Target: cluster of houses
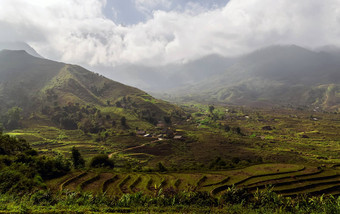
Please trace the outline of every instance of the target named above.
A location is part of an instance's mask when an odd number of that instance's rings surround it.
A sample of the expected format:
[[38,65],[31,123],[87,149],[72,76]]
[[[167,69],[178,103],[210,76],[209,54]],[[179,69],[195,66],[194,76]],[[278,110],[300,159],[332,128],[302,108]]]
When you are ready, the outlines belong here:
[[184,138],[182,132],[183,132],[182,130],[174,129],[167,127],[165,123],[159,122],[157,125],[157,129],[158,129],[157,133],[148,133],[144,130],[138,130],[136,131],[136,135],[144,137],[150,137],[156,138],[159,140],[169,139],[180,140],[184,140]]

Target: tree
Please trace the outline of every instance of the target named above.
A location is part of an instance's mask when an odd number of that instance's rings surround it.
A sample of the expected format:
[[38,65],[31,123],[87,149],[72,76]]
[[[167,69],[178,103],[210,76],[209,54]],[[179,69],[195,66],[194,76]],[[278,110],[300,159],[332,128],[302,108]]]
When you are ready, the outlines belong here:
[[101,131],[102,130],[102,126],[101,128],[100,125],[93,120],[89,118],[84,118],[79,124],[79,129],[81,129],[85,134],[90,133],[97,133]]
[[209,108],[209,112],[212,114],[215,108],[213,105],[210,105]]
[[228,132],[231,130],[230,126],[226,124],[225,126],[224,124],[224,129],[227,133]]
[[241,130],[241,128],[240,127],[236,127],[235,129],[234,127],[234,130],[237,134],[242,135]]
[[72,147],[72,161],[74,168],[79,169],[77,168],[81,168],[85,166],[85,162],[80,153],[75,147]]
[[117,101],[116,103],[116,107],[121,108],[122,106],[120,101]]
[[123,117],[121,117],[121,125],[125,127],[126,125],[126,119],[123,115]]
[[239,157],[233,157],[231,161],[235,164],[237,164],[241,161]]
[[62,128],[69,130],[74,130],[78,129],[78,126],[76,122],[73,118],[67,117],[62,117],[60,120],[60,124]]
[[171,119],[172,118],[168,116],[164,116],[164,120],[166,124],[171,124],[172,123]]

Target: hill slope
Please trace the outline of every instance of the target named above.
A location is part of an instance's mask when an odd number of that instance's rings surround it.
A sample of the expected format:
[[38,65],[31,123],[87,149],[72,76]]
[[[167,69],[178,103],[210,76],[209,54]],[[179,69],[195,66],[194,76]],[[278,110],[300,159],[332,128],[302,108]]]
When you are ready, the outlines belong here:
[[262,49],[237,59],[235,64],[231,66],[222,74],[216,75],[191,87],[185,88],[175,94],[183,99],[192,99],[197,101],[216,102],[239,104],[252,104],[258,102],[264,102],[273,104],[310,105],[321,107],[328,110],[339,110],[340,106],[340,58],[338,54],[322,52],[313,52],[297,46],[274,46],[268,48]]
[[[87,70],[79,66],[66,64],[52,61],[31,56],[24,51],[14,51],[4,50],[0,52],[0,111],[3,115],[12,107],[17,106],[23,109],[24,115],[31,116],[33,112],[36,117],[51,119],[57,124],[62,124],[61,120],[74,121],[70,123],[79,123],[83,120],[81,113],[86,114],[90,111],[96,112],[105,111],[107,118],[125,116],[134,120],[142,120],[154,123],[162,119],[171,112],[178,110],[173,106],[160,100],[156,100],[149,95],[139,89],[127,86],[109,79]],[[76,125],[67,126],[69,128]]]

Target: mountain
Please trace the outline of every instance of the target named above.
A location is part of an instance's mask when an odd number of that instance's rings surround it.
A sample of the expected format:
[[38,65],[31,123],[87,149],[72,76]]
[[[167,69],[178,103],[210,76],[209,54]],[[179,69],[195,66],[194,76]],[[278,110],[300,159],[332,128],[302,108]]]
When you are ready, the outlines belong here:
[[44,58],[38,54],[33,48],[26,43],[22,42],[0,42],[0,51],[3,50],[24,50],[31,55],[40,58]]
[[[155,99],[146,93],[138,89],[119,83],[87,70],[79,66],[62,63],[35,57],[22,50],[18,51],[4,50],[0,52],[0,114],[5,115],[8,110],[14,107],[20,107],[23,111],[23,115],[27,118],[33,118],[38,121],[48,121],[67,129],[74,129],[89,122],[85,119],[92,118],[90,122],[94,124],[106,124],[107,122],[103,118],[109,119],[110,123],[119,120],[123,116],[130,120],[137,122],[142,121],[154,124],[168,116],[169,118],[171,112],[180,112],[179,109],[165,102]],[[10,119],[6,119],[4,123],[9,123]]]
[[217,55],[210,55],[199,59],[178,64],[175,63],[161,66],[148,66],[129,64],[125,64],[117,66],[113,69],[109,68],[96,68],[96,70],[100,70],[105,76],[113,78],[125,83],[153,93],[164,92],[180,87],[194,84],[207,78],[213,75],[219,74],[224,72],[226,67],[232,65],[233,59],[224,57]]
[[340,110],[340,55],[336,52],[312,51],[296,46],[293,45],[289,46],[274,46],[261,49],[244,56],[237,58],[232,66],[226,68],[224,72],[213,76],[192,86],[181,88],[171,95],[177,97],[181,97],[181,100],[192,100],[204,102],[215,102],[237,104],[241,105],[245,104],[266,103],[283,105],[306,106],[311,106],[320,107],[327,110]]

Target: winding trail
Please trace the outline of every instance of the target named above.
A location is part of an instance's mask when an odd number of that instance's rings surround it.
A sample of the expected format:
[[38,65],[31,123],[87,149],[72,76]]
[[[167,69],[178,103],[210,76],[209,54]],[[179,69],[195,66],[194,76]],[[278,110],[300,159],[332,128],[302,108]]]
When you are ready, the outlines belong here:
[[159,142],[161,140],[155,140],[148,143],[145,143],[141,145],[133,147],[130,147],[126,149],[120,151],[114,152],[109,154],[108,157],[110,158],[114,155],[119,153],[131,150],[139,148],[142,148],[153,143]]

